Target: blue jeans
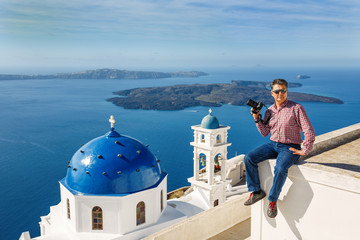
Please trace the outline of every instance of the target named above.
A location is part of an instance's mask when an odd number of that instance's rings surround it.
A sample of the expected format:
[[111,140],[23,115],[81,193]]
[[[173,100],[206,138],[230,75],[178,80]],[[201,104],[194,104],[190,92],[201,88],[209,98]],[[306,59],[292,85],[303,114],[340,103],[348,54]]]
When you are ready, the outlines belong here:
[[261,190],[258,168],[258,163],[268,159],[272,159],[277,158],[274,173],[273,185],[272,186],[268,197],[269,201],[277,201],[280,193],[287,177],[288,169],[298,160],[300,156],[294,154],[288,149],[291,147],[298,149],[302,149],[301,148],[300,144],[286,144],[270,141],[270,142],[259,147],[253,150],[246,155],[244,159],[246,171],[246,177],[248,189],[250,192]]

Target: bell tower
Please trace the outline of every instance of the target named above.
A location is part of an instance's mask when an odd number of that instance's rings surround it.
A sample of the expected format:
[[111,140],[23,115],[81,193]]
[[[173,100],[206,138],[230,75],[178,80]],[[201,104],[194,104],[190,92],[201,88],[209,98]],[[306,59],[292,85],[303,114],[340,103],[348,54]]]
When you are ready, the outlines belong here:
[[202,196],[206,196],[209,207],[210,208],[222,203],[225,201],[225,196],[226,186],[230,181],[226,179],[226,173],[227,147],[232,144],[227,142],[229,126],[220,125],[218,119],[212,115],[211,108],[208,115],[203,118],[200,125],[196,125],[191,127],[194,131],[194,141],[190,143],[194,148],[194,176],[188,179],[189,183],[196,189],[203,192]]

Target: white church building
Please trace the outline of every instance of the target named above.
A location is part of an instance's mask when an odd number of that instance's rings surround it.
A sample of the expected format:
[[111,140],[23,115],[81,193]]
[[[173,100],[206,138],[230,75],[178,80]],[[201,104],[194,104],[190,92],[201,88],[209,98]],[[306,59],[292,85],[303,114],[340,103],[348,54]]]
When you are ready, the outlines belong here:
[[[200,125],[192,126],[194,133],[194,140],[191,144],[194,148],[194,176],[188,179],[191,186],[181,198],[167,200],[167,174],[161,170],[160,162],[150,150],[138,140],[115,132],[113,115],[109,120],[112,129],[104,135],[94,139],[82,146],[73,156],[69,162],[66,176],[59,181],[61,198],[59,204],[51,207],[49,215],[41,217],[40,224],[41,236],[31,238],[29,232],[25,232],[21,235],[20,240],[40,239],[115,240],[140,239],[204,211],[212,208],[224,202],[229,191],[234,192],[232,186],[238,183],[242,176],[243,168],[240,156],[227,160],[227,147],[231,145],[227,140],[230,127],[221,125],[216,117],[212,115],[211,110],[208,115],[203,118]],[[236,194],[246,192],[242,186]]]

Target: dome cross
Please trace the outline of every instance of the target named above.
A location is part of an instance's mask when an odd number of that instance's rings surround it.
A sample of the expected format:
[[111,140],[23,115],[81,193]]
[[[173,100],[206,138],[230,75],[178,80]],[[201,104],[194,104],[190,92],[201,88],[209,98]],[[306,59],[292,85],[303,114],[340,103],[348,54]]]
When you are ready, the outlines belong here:
[[109,121],[111,123],[111,127],[113,130],[114,126],[115,122],[116,122],[113,115],[111,115]]

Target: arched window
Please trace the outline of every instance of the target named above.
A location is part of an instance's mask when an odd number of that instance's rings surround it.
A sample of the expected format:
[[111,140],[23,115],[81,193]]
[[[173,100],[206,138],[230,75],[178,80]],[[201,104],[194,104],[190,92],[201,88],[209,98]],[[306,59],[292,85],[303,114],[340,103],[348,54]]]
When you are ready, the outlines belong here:
[[142,201],[138,203],[136,209],[136,222],[137,220],[136,224],[139,225],[145,223],[145,203]]
[[221,135],[217,135],[216,139],[216,143],[221,143]]
[[205,143],[205,135],[203,134],[201,134],[201,142],[204,143]]
[[103,216],[102,209],[99,207],[97,206],[92,209],[92,229],[95,230],[103,230]]
[[220,153],[216,155],[214,159],[214,171],[216,172],[220,170],[221,170],[220,164],[219,161],[221,159],[221,155]]
[[66,202],[67,202],[67,218],[70,219],[71,219],[70,208],[70,202],[68,198]]
[[163,190],[161,190],[160,197],[161,211],[162,213],[163,209]]
[[200,170],[206,167],[206,155],[202,153],[199,155],[199,170]]

